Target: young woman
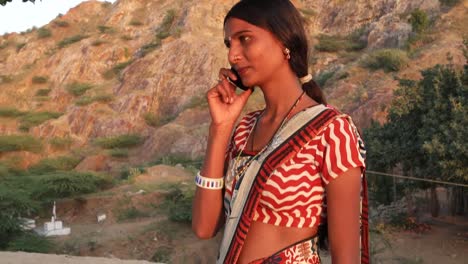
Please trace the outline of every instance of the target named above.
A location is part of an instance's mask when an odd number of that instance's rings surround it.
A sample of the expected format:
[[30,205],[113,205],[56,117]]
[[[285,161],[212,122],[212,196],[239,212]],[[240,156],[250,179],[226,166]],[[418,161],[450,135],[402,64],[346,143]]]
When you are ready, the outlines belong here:
[[[228,49],[228,59],[238,78],[231,69],[220,68],[218,83],[206,93],[212,120],[204,165],[196,178],[197,189],[194,200],[192,227],[199,238],[212,238],[224,224],[224,234],[217,263],[320,263],[318,252],[318,239],[327,236],[333,263],[368,263],[367,246],[367,223],[364,152],[362,141],[350,118],[327,105],[319,88],[308,73],[308,53],[309,49],[301,16],[289,0],[243,0],[233,6],[226,16],[224,23],[225,42]],[[240,78],[244,86],[260,88],[264,94],[265,109],[248,114],[235,126],[241,112],[253,90],[249,89],[238,94],[232,82]]]

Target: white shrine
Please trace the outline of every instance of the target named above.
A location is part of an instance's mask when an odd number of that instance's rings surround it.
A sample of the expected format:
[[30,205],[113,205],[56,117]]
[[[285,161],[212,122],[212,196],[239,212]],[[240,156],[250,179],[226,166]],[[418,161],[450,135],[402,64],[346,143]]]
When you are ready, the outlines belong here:
[[38,233],[47,237],[48,236],[59,236],[68,235],[71,233],[71,229],[68,227],[64,227],[62,221],[57,220],[56,211],[56,204],[54,200],[54,203],[51,220],[50,222],[45,222],[44,225],[43,230],[39,230]]

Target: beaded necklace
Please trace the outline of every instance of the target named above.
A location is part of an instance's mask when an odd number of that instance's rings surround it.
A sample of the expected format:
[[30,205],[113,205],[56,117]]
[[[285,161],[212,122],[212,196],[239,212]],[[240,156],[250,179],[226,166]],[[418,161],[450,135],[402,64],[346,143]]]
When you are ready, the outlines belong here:
[[305,91],[303,91],[300,96],[296,99],[295,103],[292,105],[287,114],[283,119],[280,126],[277,128],[270,140],[258,153],[248,159],[240,169],[239,162],[241,153],[244,151],[250,137],[255,131],[259,118],[262,116],[263,112],[259,115],[258,115],[252,128],[248,135],[245,143],[240,150],[238,154],[234,163],[234,167],[237,170],[236,175],[241,175],[245,172],[252,162],[258,158],[271,144],[277,132],[280,131],[289,119],[290,118],[293,111],[301,100],[305,94]]

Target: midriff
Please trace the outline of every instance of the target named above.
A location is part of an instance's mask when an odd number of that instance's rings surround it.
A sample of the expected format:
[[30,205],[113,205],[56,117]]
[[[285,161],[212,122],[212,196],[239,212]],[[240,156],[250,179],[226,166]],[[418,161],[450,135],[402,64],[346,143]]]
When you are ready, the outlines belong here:
[[315,236],[318,229],[317,227],[303,228],[288,227],[276,226],[255,221],[253,221],[251,225],[239,258],[237,264],[247,264],[252,261],[272,255],[282,249],[302,240]]

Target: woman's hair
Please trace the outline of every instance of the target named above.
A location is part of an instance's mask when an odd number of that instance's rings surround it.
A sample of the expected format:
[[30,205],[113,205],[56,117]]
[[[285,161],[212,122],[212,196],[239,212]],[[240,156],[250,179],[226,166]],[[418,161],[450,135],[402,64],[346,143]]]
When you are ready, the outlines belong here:
[[[237,18],[269,31],[280,40],[284,46],[290,50],[290,58],[289,63],[293,71],[298,78],[305,77],[308,73],[308,58],[309,48],[302,18],[298,11],[289,0],[242,0],[234,5],[225,17],[224,25],[229,18]],[[312,80],[303,84],[302,87],[311,98],[322,104],[327,104],[320,87]]]

